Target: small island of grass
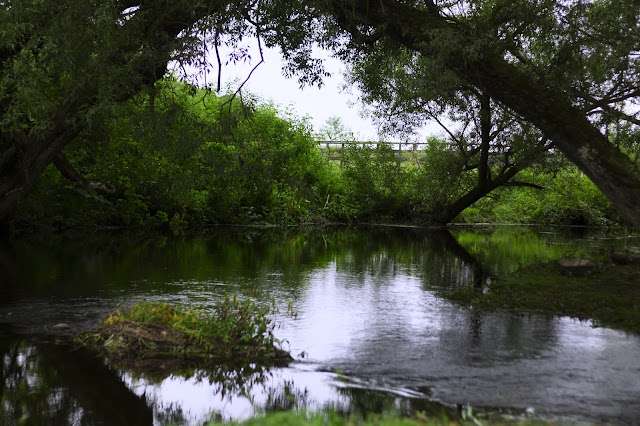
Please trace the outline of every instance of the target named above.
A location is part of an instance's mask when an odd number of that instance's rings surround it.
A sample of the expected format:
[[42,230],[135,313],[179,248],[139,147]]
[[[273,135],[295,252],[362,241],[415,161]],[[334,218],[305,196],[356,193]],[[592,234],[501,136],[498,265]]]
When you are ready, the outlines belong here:
[[162,360],[192,360],[231,365],[242,364],[256,364],[264,366],[285,365],[292,360],[290,354],[281,348],[273,333],[274,324],[269,315],[270,307],[259,307],[251,299],[241,300],[234,296],[215,303],[211,311],[191,310],[157,302],[145,302],[137,304],[126,310],[116,312],[105,320],[96,330],[84,333],[81,337],[83,343],[95,349],[112,360],[128,363],[139,361]]

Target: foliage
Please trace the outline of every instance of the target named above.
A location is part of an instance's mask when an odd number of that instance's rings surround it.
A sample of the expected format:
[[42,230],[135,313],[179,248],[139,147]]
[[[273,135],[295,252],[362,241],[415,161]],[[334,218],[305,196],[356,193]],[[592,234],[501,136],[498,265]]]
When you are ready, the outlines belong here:
[[316,138],[319,140],[334,141],[355,141],[356,137],[353,132],[346,127],[342,122],[341,117],[333,116],[327,119],[324,125],[320,128],[316,134]]
[[[340,156],[342,191],[332,199],[333,215],[342,219],[379,222],[390,221],[433,224],[441,211],[463,197],[477,186],[478,171],[465,172],[465,160],[445,140],[431,137],[426,148],[421,150],[416,162],[406,161],[388,144],[377,144],[376,148],[354,144],[346,144]],[[546,164],[524,170],[515,175],[512,184],[495,190],[467,208],[458,217],[452,216],[449,221],[472,223],[484,222],[499,223],[526,223],[564,225],[580,225],[600,227],[620,226],[624,221],[612,205],[587,177],[572,166],[549,159]]]
[[[257,36],[266,47],[280,47],[285,60],[284,73],[299,78],[301,85],[320,84],[327,73],[313,51],[315,44],[330,50],[349,64],[353,79],[376,114],[390,119],[392,130],[407,129],[428,118],[450,117],[462,124],[448,133],[464,163],[462,172],[477,183],[444,208],[439,222],[445,223],[460,211],[534,160],[547,139],[588,174],[632,223],[640,223],[636,205],[638,182],[637,106],[640,65],[638,58],[638,3],[632,0],[579,2],[523,1],[333,2],[310,0],[301,3],[236,1],[186,2],[75,2],[67,0],[53,4],[32,0],[4,2],[0,9],[0,151],[0,231],[6,232],[26,194],[38,186],[36,181],[67,146],[73,146],[71,156],[88,176],[98,177],[119,190],[115,211],[124,225],[169,226],[179,231],[187,224],[253,220],[276,222],[302,221],[327,212],[330,197],[340,205],[342,195],[330,172],[313,173],[320,161],[304,162],[304,125],[278,123],[269,108],[251,101],[214,99],[192,86],[167,88],[162,81],[172,60],[180,71],[195,64],[203,74],[210,57],[221,66],[225,59],[213,54],[223,44],[233,49],[227,63],[251,59],[242,37]],[[390,202],[382,192],[371,197],[388,211]],[[184,103],[201,104],[199,113],[185,113]],[[179,102],[167,102],[166,91],[178,92]],[[354,210],[345,202],[344,208],[328,209],[339,214]],[[359,195],[365,212],[372,208]],[[299,158],[285,166],[282,158]],[[237,184],[238,176],[250,178]],[[405,202],[392,208],[405,209]]]
[[203,311],[187,310],[161,303],[152,303],[142,302],[124,311],[119,311],[108,317],[96,332],[88,332],[83,336],[83,341],[97,346],[111,356],[118,358],[150,358],[167,355],[196,357],[241,363],[252,363],[257,362],[269,364],[287,362],[291,356],[276,346],[280,343],[273,335],[274,324],[269,317],[270,307],[260,307],[248,298],[242,301],[235,296],[231,298],[226,296],[224,300],[216,302],[210,315]]
[[[245,95],[243,102],[224,104],[226,100],[174,80],[165,80],[155,95],[154,109],[150,111],[148,94],[135,99],[112,118],[103,136],[86,133],[84,143],[68,153],[78,168],[90,180],[115,189],[113,194],[96,194],[66,180],[53,168],[47,170],[27,203],[23,203],[21,216],[25,224],[47,223],[56,228],[116,225],[149,228],[168,228],[177,236],[187,229],[210,223],[282,223],[353,221],[430,223],[445,207],[454,203],[477,185],[477,171],[465,172],[465,161],[447,141],[433,137],[415,159],[407,161],[389,145],[380,143],[376,147],[348,144],[340,153],[340,163],[330,162],[317,146],[306,123]],[[570,225],[607,226],[619,224],[621,219],[610,203],[585,176],[574,168],[548,162],[543,166],[521,172],[514,177],[517,182],[542,186],[543,190],[522,186],[502,187],[465,210],[456,220],[464,222],[531,223]]]
[[[611,1],[577,2],[528,1],[524,2],[463,1],[446,2],[356,2],[352,11],[337,19],[346,34],[342,56],[350,63],[352,80],[363,91],[363,101],[371,107],[371,111],[394,132],[403,132],[431,118],[438,119],[444,113],[462,118],[461,124],[448,133],[469,154],[475,152],[469,142],[483,130],[462,114],[471,102],[460,102],[466,98],[488,96],[500,112],[491,119],[497,125],[485,134],[491,137],[505,129],[506,138],[498,138],[488,153],[495,161],[502,161],[501,154],[506,157],[503,166],[523,166],[532,159],[530,150],[548,139],[595,182],[628,218],[637,225],[638,175],[636,148],[625,147],[622,141],[630,139],[617,135],[621,129],[626,136],[637,134],[638,75],[640,68],[637,53],[638,40],[635,35],[629,40],[624,39],[623,31],[638,33],[639,4],[629,1],[617,2],[614,8]],[[485,174],[479,173],[479,188]],[[624,153],[634,153],[630,158]]]
[[378,144],[375,148],[352,145],[346,147],[342,155],[342,175],[344,179],[346,191],[345,197],[347,203],[358,207],[355,215],[361,220],[373,218],[382,219],[389,217],[395,218],[402,217],[402,211],[406,211],[408,206],[406,186],[408,175],[402,166],[401,161],[389,145],[385,144]]
[[492,198],[486,198],[463,212],[459,220],[465,222],[528,223],[558,225],[576,225],[600,227],[618,226],[626,222],[606,198],[585,175],[572,166],[566,166],[554,172],[542,172],[530,169],[519,173],[516,180],[537,185],[544,189],[527,187],[513,188],[504,188],[495,192]]
[[[542,155],[549,140],[589,175],[631,222],[638,222],[636,203],[638,184],[638,157],[636,104],[638,97],[638,3],[631,0],[582,2],[527,1],[523,2],[467,1],[427,2],[333,2],[311,0],[300,3],[235,1],[191,2],[65,2],[9,1],[0,6],[0,128],[0,231],[4,232],[20,207],[27,210],[38,203],[32,199],[23,207],[24,196],[38,187],[37,180],[65,148],[84,176],[115,188],[117,195],[113,211],[124,226],[170,227],[179,233],[187,226],[210,222],[263,221],[273,223],[299,222],[328,214],[351,217],[355,212],[419,210],[425,219],[443,224]],[[462,176],[449,194],[428,194],[409,203],[405,184],[387,180],[400,172],[390,161],[372,165],[383,172],[369,199],[355,192],[342,191],[334,173],[309,148],[312,138],[306,123],[280,115],[270,106],[242,96],[211,96],[211,85],[201,89],[163,79],[172,60],[180,71],[188,64],[203,68],[223,44],[233,49],[227,62],[250,60],[251,54],[242,41],[247,36],[257,36],[265,46],[282,48],[285,74],[298,76],[301,85],[320,84],[327,73],[313,51],[314,44],[329,49],[348,64],[353,82],[361,88],[364,100],[392,131],[401,132],[429,119],[450,118],[461,125],[448,129],[447,142],[456,146],[446,154],[461,167],[451,169]],[[444,177],[438,182],[435,172],[423,178],[434,187],[449,189],[447,171],[436,168]],[[324,129],[329,138],[344,132],[334,121]],[[400,191],[401,199],[392,201],[384,191]],[[442,217],[434,216],[437,205]]]
[[[65,222],[53,222],[53,226],[112,225],[156,228],[168,227],[177,234],[186,228],[209,223],[231,223],[254,222],[286,223],[307,221],[317,217],[328,196],[337,184],[337,176],[333,167],[317,148],[307,122],[249,95],[219,97],[209,91],[168,78],[156,84],[152,92],[141,94],[103,118],[102,124],[93,126],[82,133],[79,142],[67,153],[79,172],[88,180],[112,189],[112,193],[96,195],[93,191],[83,191],[64,179],[52,168],[45,174],[33,196],[22,208],[22,218],[30,222],[50,221],[59,215]],[[66,214],[52,214],[50,204],[58,202],[68,205]],[[44,209],[37,210],[38,201],[47,198]]]
[[415,185],[413,185],[414,189],[415,204],[414,208],[426,215],[434,212],[453,202],[473,187],[475,174],[463,174],[464,160],[458,154],[446,141],[435,137],[430,137],[421,162],[419,166],[414,172]]

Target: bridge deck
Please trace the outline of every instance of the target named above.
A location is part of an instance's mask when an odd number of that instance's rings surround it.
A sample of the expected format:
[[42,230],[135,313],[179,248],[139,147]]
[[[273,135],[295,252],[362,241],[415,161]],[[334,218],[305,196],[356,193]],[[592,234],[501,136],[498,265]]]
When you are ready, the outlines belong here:
[[331,161],[340,161],[341,159],[340,155],[345,147],[353,146],[368,147],[374,148],[381,144],[386,144],[391,146],[393,151],[397,153],[403,152],[412,153],[411,158],[401,157],[401,161],[409,161],[418,162],[418,153],[424,149],[423,147],[429,144],[428,142],[409,142],[391,141],[387,142],[381,141],[332,141],[320,140],[317,141],[318,145],[328,156]]

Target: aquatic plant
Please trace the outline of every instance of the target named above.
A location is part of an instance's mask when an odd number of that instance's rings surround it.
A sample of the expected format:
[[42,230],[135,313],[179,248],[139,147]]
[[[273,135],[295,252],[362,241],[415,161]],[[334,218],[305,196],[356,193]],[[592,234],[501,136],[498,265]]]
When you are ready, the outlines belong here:
[[441,294],[446,298],[486,311],[504,310],[518,313],[531,312],[555,315],[565,315],[582,320],[591,319],[594,326],[603,326],[612,327],[640,334],[640,265],[616,265],[607,260],[596,262],[596,270],[585,276],[569,276],[562,273],[555,262],[547,262],[521,268],[515,272],[499,276],[486,290],[471,287]]

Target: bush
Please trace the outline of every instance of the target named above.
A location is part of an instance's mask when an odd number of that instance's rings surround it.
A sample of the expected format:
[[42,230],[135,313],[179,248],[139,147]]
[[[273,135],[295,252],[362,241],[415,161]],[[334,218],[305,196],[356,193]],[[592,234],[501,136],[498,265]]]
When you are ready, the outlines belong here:
[[[338,177],[335,169],[317,148],[309,123],[247,94],[233,98],[229,95],[220,96],[168,77],[150,91],[141,93],[128,102],[100,112],[89,127],[68,150],[67,155],[83,177],[115,189],[113,194],[103,196],[82,189],[80,184],[71,185],[86,195],[72,194],[66,199],[80,200],[64,204],[81,205],[81,209],[62,209],[65,225],[74,226],[112,225],[180,230],[208,223],[226,223],[259,222],[282,223],[303,222],[315,217],[323,210],[328,196],[336,192]],[[66,182],[52,166],[40,183],[47,193],[46,203],[40,203],[37,194],[24,204],[23,217],[36,221],[51,222],[50,205],[65,194]],[[87,194],[100,200],[108,209],[82,200]],[[45,204],[39,211],[39,204]]]
[[363,146],[351,145],[345,148],[342,155],[342,176],[344,183],[345,193],[342,202],[352,207],[352,215],[361,220],[368,219],[401,219],[407,217],[410,202],[408,190],[411,173],[403,165],[399,157],[388,144],[379,144],[374,148]]
[[521,172],[515,179],[519,181],[534,183],[546,189],[536,189],[528,187],[511,187],[501,188],[495,191],[492,198],[485,198],[463,212],[460,219],[465,222],[532,223],[554,225],[612,226],[624,223],[620,215],[609,201],[590,180],[573,166],[568,166],[554,173],[548,173],[528,171]]

